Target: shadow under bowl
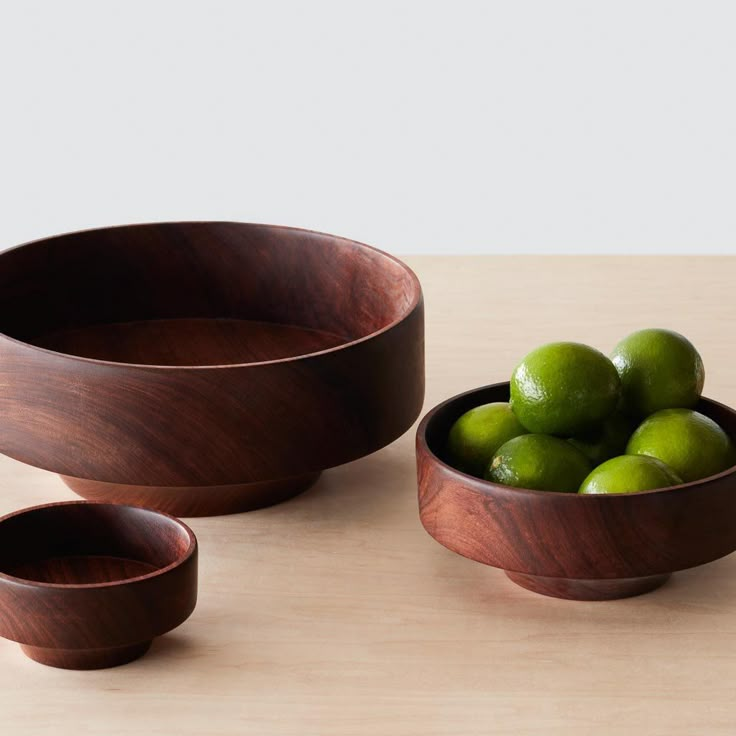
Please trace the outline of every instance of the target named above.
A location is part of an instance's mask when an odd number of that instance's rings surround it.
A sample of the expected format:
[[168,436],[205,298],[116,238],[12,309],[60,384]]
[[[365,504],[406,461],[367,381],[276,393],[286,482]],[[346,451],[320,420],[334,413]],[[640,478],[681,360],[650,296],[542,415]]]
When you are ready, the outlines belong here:
[[145,654],[153,639],[180,625],[193,612],[197,597],[197,541],[189,527],[170,516],[136,507],[78,501],[32,507],[0,518],[0,636],[20,643],[25,655],[41,663],[67,669],[97,669],[125,664]]
[[421,286],[412,271],[398,260],[369,246],[324,234],[284,227],[222,222],[183,222],[125,226],[78,232],[32,242],[0,253],[0,453],[59,474],[74,491],[89,499],[131,503],[183,516],[213,515],[254,509],[287,499],[313,484],[322,470],[360,458],[392,442],[410,427],[421,410],[424,394],[424,324]]
[[[463,556],[503,570],[512,581],[535,592],[557,597],[581,600],[607,600],[641,594],[661,586],[674,571],[694,567],[723,557],[736,549],[736,467],[704,479],[664,489],[620,495],[580,495],[513,488],[470,476],[450,466],[445,459],[445,442],[451,426],[463,413],[480,404],[509,400],[509,383],[499,383],[460,394],[435,407],[424,417],[418,429],[416,441],[420,518],[427,532],[445,547]],[[717,421],[731,437],[736,437],[736,411],[704,397],[695,409]]]

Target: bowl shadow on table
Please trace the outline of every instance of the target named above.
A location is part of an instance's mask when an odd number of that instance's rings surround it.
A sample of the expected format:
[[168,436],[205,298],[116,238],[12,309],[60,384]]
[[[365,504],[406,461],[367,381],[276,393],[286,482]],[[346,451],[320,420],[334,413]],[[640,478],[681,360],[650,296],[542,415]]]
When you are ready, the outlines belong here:
[[[329,511],[330,519],[348,521],[369,513],[377,518],[396,509],[398,500],[415,499],[415,466],[413,457],[408,457],[389,446],[363,458],[324,471],[312,486],[294,497],[273,505],[251,511],[210,518],[238,519],[245,523],[253,522],[260,515],[282,514],[296,520],[306,517],[314,517],[315,513]],[[57,487],[62,489],[63,496],[56,500],[79,500],[56,475]],[[198,518],[182,516],[184,522],[196,527]]]
[[496,613],[505,618],[511,609],[515,618],[532,620],[538,618],[540,612],[554,610],[563,615],[588,617],[593,611],[611,606],[627,606],[660,608],[669,608],[675,610],[705,609],[736,610],[736,575],[734,569],[736,558],[733,554],[704,565],[674,572],[661,587],[641,595],[605,601],[582,601],[545,596],[525,589],[510,581],[502,570],[466,559],[448,550],[431,548],[432,539],[427,537],[427,574],[434,578],[438,595],[446,598],[466,609],[492,616]]
[[[325,472],[311,488],[291,500],[263,509],[221,518],[233,521],[235,526],[257,524],[259,517],[274,517],[269,522],[290,525],[305,525],[324,524],[348,529],[353,525],[377,524],[403,510],[406,505],[413,509],[415,504],[415,469],[412,457],[391,448],[386,448],[370,456]],[[196,659],[215,663],[219,656],[216,638],[209,642],[206,632],[199,628],[193,634],[187,626],[156,639],[147,655],[139,661],[143,664],[166,664]],[[208,626],[217,625],[218,611],[208,606],[206,613],[209,620]],[[243,662],[248,661],[247,651],[243,651]],[[262,660],[263,652],[254,659]],[[203,546],[202,554],[208,554]],[[195,528],[198,520],[193,520]]]
[[645,597],[655,596],[658,602],[677,604],[701,604],[705,606],[712,605],[724,606],[736,608],[736,576],[733,569],[735,558],[732,554],[701,566],[674,572],[664,586]]
[[736,577],[732,572],[733,560],[730,555],[705,565],[673,572],[668,580],[660,587],[644,594],[606,601],[580,601],[552,598],[522,589],[511,581],[499,570],[493,571],[495,584],[531,602],[537,602],[543,605],[547,602],[554,601],[575,610],[576,604],[585,604],[589,606],[624,605],[628,602],[633,602],[637,605],[653,604],[657,606],[692,606],[736,608]]
[[386,517],[394,514],[408,503],[415,506],[416,490],[414,458],[398,451],[396,448],[388,447],[362,459],[325,471],[311,488],[290,500],[276,506],[242,515],[244,522],[249,522],[259,514],[280,514],[292,522],[312,520],[316,517],[328,518],[331,524],[338,522],[349,523],[371,519],[378,523]]
[[40,666],[23,655],[15,642],[0,639],[0,643],[18,659],[20,664],[27,666],[34,673],[39,674],[39,667],[46,672],[60,672],[66,675],[71,672],[78,676],[98,677],[100,672],[110,672],[123,671],[133,668],[146,668],[157,662],[168,663],[189,659],[200,658],[205,656],[207,652],[212,650],[207,648],[206,642],[199,641],[197,637],[188,632],[176,630],[157,637],[153,641],[149,650],[142,656],[127,663],[110,668],[71,670]]
[[198,641],[197,637],[188,632],[182,631],[174,631],[155,639],[148,653],[140,660],[142,665],[150,664],[159,660],[172,661],[193,658],[198,658],[208,651],[207,647],[201,645],[205,642]]

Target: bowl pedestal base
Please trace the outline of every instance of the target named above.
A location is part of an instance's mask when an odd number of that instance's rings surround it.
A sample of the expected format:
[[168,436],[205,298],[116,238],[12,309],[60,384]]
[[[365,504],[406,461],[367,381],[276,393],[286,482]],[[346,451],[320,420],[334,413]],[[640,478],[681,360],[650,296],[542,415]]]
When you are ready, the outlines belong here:
[[45,665],[58,668],[80,670],[90,670],[114,667],[128,663],[140,657],[147,652],[153,641],[149,641],[118,647],[94,649],[63,649],[38,647],[27,645],[21,645],[21,649],[27,656],[35,661]]
[[529,590],[543,595],[565,599],[587,601],[610,600],[635,596],[649,592],[663,585],[671,575],[665,574],[631,578],[605,579],[577,579],[537,576],[514,572],[506,571],[508,578],[518,585]]
[[140,506],[181,517],[215,516],[249,511],[273,505],[289,499],[305,491],[313,485],[320,476],[320,471],[284,479],[252,483],[212,486],[171,487],[127,485],[60,476],[69,488],[87,500]]

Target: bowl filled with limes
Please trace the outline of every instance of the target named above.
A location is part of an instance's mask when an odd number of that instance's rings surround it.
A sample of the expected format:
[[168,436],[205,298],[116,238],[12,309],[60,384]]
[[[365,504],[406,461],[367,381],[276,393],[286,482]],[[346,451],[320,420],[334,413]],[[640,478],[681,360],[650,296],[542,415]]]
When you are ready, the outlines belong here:
[[444,546],[468,558],[503,569],[513,582],[540,594],[579,600],[605,600],[641,594],[659,588],[673,572],[713,561],[736,550],[736,411],[702,395],[706,372],[700,354],[686,337],[667,329],[643,329],[623,339],[608,357],[593,347],[573,342],[546,343],[520,360],[509,382],[493,384],[454,396],[428,412],[416,432],[420,516],[426,531]]

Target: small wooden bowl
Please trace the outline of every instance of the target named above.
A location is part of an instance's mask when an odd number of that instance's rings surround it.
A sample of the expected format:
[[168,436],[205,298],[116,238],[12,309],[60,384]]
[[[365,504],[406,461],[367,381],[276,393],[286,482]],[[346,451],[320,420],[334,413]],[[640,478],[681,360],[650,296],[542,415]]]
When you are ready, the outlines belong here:
[[190,528],[172,517],[143,508],[79,501],[35,506],[0,518],[0,636],[20,643],[25,655],[43,664],[68,669],[95,669],[121,665],[144,655],[154,639],[180,625],[194,611],[197,595],[197,541]]
[[0,453],[59,474],[72,489],[86,498],[139,505],[185,516],[213,515],[248,510],[285,500],[312,485],[322,470],[373,453],[407,431],[420,412],[424,394],[423,294],[415,274],[400,261],[371,247],[337,237],[292,228],[220,222],[187,222],[127,226],[74,233],[29,243],[0,253]]
[[[443,458],[447,434],[454,421],[466,411],[484,403],[509,400],[509,383],[498,383],[455,396],[430,411],[419,426],[416,438],[420,518],[427,532],[448,549],[474,560],[503,569],[512,581],[534,592],[555,597],[582,600],[606,600],[642,594],[663,585],[672,572],[710,562],[736,550],[736,467],[711,477],[666,489],[621,495],[582,495],[529,490],[508,487],[472,477],[450,466]],[[736,436],[736,412],[712,400],[702,399],[696,409],[719,423],[732,436]]]

